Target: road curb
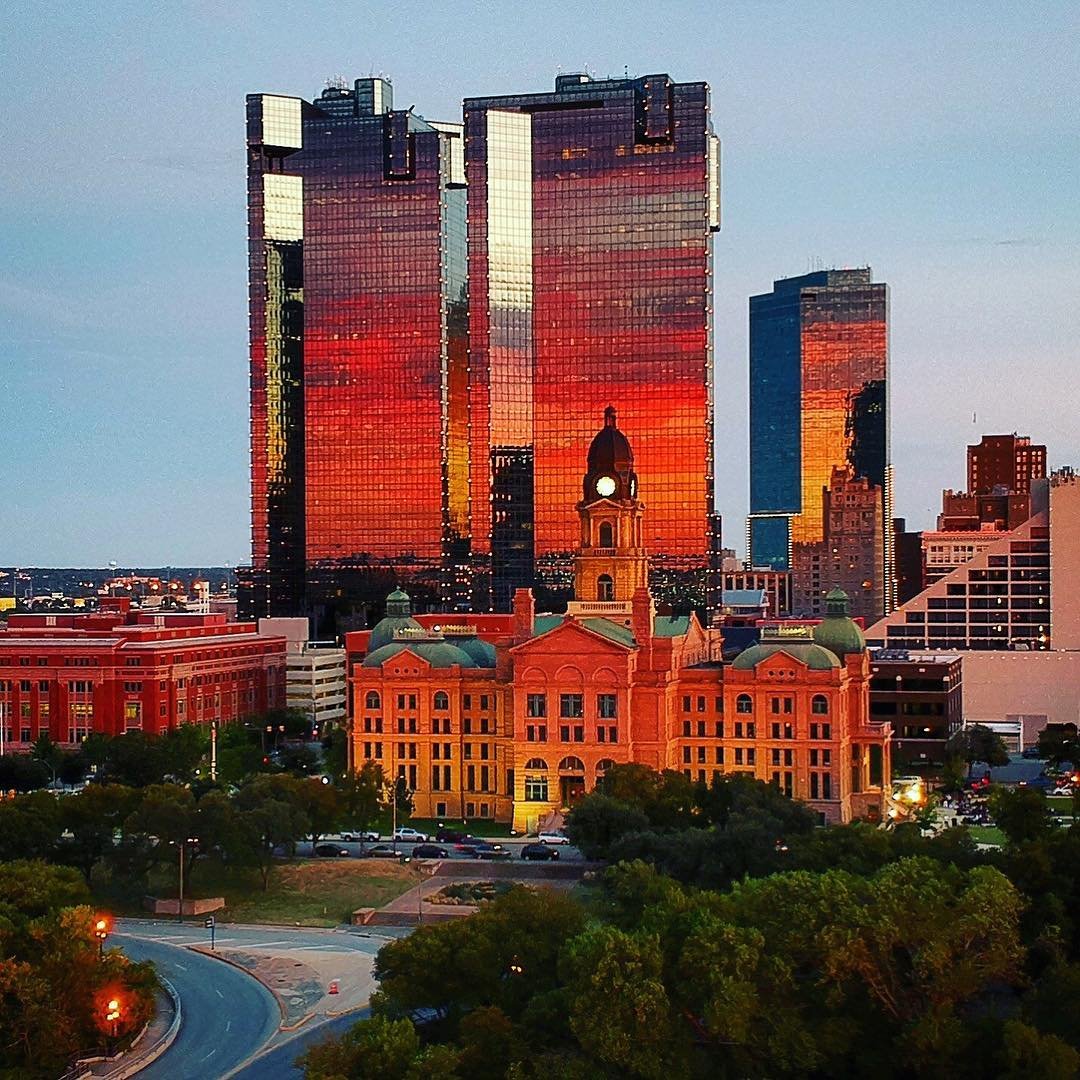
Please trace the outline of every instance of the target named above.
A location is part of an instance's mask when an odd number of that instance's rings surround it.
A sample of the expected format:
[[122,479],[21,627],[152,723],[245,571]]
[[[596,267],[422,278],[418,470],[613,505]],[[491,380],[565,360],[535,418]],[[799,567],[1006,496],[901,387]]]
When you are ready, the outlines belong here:
[[263,986],[271,995],[278,1005],[281,1019],[278,1030],[289,1030],[284,1026],[288,1016],[285,1004],[276,990],[243,965],[236,962],[224,955],[215,951],[211,951],[209,947],[195,944],[188,944],[181,947],[219,961],[228,965],[245,974]]

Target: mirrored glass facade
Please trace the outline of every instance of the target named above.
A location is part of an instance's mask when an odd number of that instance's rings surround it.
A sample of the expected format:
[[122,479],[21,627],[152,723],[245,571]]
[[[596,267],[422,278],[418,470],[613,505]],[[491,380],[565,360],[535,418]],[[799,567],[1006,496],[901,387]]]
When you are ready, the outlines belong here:
[[570,594],[577,527],[572,508],[580,497],[580,447],[591,438],[607,404],[613,404],[638,457],[655,596],[682,606],[705,604],[720,542],[713,497],[712,232],[719,227],[719,144],[711,130],[708,87],[703,83],[675,84],[667,75],[597,81],[577,75],[558,77],[555,93],[465,100],[466,162],[469,192],[471,524],[480,584],[495,609],[507,609],[514,588],[535,584],[557,596]]
[[380,79],[364,79],[351,86],[330,86],[315,102],[253,94],[248,101],[250,306],[251,324],[253,563],[247,587],[252,613],[292,614],[308,609],[327,630],[364,617],[380,605],[390,583],[405,582],[420,605],[437,607],[469,606],[468,398],[466,300],[465,197],[460,125],[428,123],[410,110],[393,110],[390,84]]
[[[873,282],[870,268],[822,271],[775,282],[773,292],[750,298],[750,379],[751,503],[749,542],[751,564],[787,570],[810,560],[795,557],[796,546],[805,554],[826,541],[827,494],[835,469],[876,486],[880,493],[883,523],[892,521],[892,478],[889,447],[888,390],[888,293],[886,284]],[[865,545],[865,574],[856,574],[868,608],[861,611],[859,596],[851,596],[855,614],[878,615],[890,611],[894,600],[892,529],[884,528],[880,543]],[[849,580],[854,569],[847,554],[843,571]],[[822,579],[820,593],[837,583]],[[831,550],[815,562],[831,562]]]

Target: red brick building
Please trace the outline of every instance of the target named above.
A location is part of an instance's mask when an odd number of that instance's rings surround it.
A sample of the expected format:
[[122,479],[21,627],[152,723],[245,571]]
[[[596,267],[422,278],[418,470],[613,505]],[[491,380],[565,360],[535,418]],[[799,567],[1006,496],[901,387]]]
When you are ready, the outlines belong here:
[[780,625],[728,665],[722,661],[722,632],[704,627],[694,615],[659,614],[645,585],[647,558],[639,540],[642,515],[630,446],[610,415],[590,451],[579,514],[582,541],[575,562],[575,597],[565,614],[537,614],[530,590],[516,591],[512,616],[454,616],[455,624],[412,618],[408,596],[397,590],[387,600],[387,617],[372,630],[349,635],[352,757],[355,764],[376,760],[389,775],[405,776],[420,817],[496,818],[528,831],[588,791],[614,762],[683,770],[691,779],[708,782],[722,773],[747,772],[807,801],[830,822],[880,816],[889,775],[889,728],[869,718],[869,666],[861,631],[848,616],[846,594],[833,592],[818,626]]
[[126,599],[106,602],[106,609],[96,613],[12,614],[0,636],[0,715],[7,747],[24,750],[44,731],[58,744],[76,745],[93,731],[115,736],[134,729],[155,735],[185,723],[229,722],[285,705],[286,638],[259,635],[254,624],[227,623],[223,614],[158,614],[131,610]]

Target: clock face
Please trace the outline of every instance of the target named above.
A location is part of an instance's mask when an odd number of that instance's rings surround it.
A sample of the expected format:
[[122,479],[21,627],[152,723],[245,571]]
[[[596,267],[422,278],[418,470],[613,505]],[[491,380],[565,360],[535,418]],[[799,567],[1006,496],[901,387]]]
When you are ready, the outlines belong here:
[[609,497],[616,491],[616,483],[613,477],[607,476],[602,476],[597,479],[595,486],[597,493],[602,497]]

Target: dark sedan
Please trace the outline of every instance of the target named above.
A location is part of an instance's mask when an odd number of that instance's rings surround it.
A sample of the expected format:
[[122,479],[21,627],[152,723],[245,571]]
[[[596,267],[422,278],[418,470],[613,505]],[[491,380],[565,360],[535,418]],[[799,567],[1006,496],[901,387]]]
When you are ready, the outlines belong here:
[[415,845],[412,851],[412,857],[420,859],[445,859],[449,857],[448,850],[444,847],[428,843],[424,843]]
[[349,857],[350,851],[335,844],[323,843],[315,846],[313,850],[316,856],[325,857]]
[[542,843],[533,843],[524,845],[521,850],[521,859],[536,861],[559,860],[559,851],[555,847]]
[[367,857],[398,857],[401,853],[395,850],[391,845],[385,844],[379,844],[367,848],[365,853]]
[[499,860],[503,860],[511,858],[511,852],[505,849],[500,845],[494,845],[485,843],[472,847],[471,852],[473,858],[480,860],[494,861]]

